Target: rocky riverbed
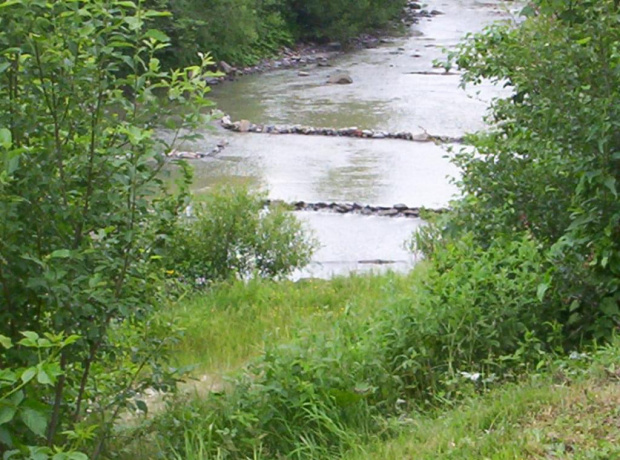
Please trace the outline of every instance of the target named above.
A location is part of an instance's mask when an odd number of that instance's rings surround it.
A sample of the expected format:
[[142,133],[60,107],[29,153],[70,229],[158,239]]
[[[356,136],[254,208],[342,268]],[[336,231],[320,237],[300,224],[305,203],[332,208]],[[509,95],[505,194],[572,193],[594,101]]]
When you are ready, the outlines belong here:
[[339,214],[357,214],[365,216],[394,217],[415,218],[419,218],[422,212],[434,213],[436,214],[446,212],[445,208],[432,209],[416,207],[409,207],[408,205],[401,203],[390,206],[378,206],[366,205],[358,203],[337,203],[333,202],[329,203],[323,202],[308,203],[303,201],[298,201],[290,203],[286,203],[280,200],[267,200],[264,205],[269,206],[281,204],[290,208],[296,211],[310,211],[331,212]]

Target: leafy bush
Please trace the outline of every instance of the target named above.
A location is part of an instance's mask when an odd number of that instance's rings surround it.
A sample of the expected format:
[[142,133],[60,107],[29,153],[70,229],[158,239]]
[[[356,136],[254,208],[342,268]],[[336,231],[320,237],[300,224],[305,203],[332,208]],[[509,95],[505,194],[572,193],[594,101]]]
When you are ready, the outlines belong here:
[[255,0],[184,0],[179,1],[161,0],[147,0],[149,7],[162,11],[169,11],[173,15],[157,19],[157,26],[171,37],[173,46],[161,53],[161,58],[169,65],[191,65],[195,63],[199,53],[211,53],[218,60],[224,60],[237,64],[250,64],[261,56],[246,54],[260,39],[259,33],[262,29],[262,16]]
[[[544,258],[536,241],[526,234],[515,240],[494,240],[485,248],[479,246],[469,233],[454,240],[445,240],[435,247],[424,284],[418,293],[419,304],[415,309],[405,304],[392,310],[393,321],[385,323],[390,326],[381,333],[387,361],[391,363],[393,373],[399,375],[411,396],[423,400],[439,396],[449,382],[462,372],[477,373],[482,377],[503,376],[518,366],[536,363],[539,351],[554,351],[561,343],[557,326],[563,310],[557,308],[553,298],[546,296],[543,287],[554,271]],[[509,357],[516,354],[520,355],[516,361]],[[527,349],[532,344],[535,350]]]
[[179,1],[163,0],[147,0],[147,6],[162,11],[170,11],[173,16],[158,19],[157,27],[163,30],[172,38],[173,46],[162,52],[161,57],[168,65],[190,65],[195,61],[198,52],[211,52],[217,61],[224,60],[235,65],[252,65],[262,58],[275,54],[284,46],[291,46],[295,40],[347,40],[365,31],[385,26],[390,19],[394,18],[405,4],[405,0],[313,0],[309,1],[289,0],[183,0]]
[[[144,10],[131,1],[47,2],[36,0],[11,0],[0,4],[0,244],[0,333],[14,341],[21,339],[19,331],[57,331],[67,337],[77,334],[81,339],[60,353],[60,371],[52,393],[40,397],[51,409],[45,444],[62,444],[69,431],[96,418],[96,430],[89,458],[99,458],[116,416],[137,385],[149,380],[156,361],[165,356],[154,353],[146,321],[154,309],[154,296],[164,275],[156,250],[184,203],[185,194],[170,195],[159,173],[165,164],[165,152],[172,148],[155,137],[156,116],[172,130],[182,130],[204,119],[207,59],[199,66],[167,74],[153,54],[166,46],[167,36],[148,27],[148,20],[161,14]],[[111,340],[110,332],[126,324],[143,333],[138,349],[131,343]],[[37,356],[33,350],[10,351],[2,364],[12,367],[30,366]],[[133,366],[121,366],[126,356]]]
[[307,264],[317,244],[294,216],[281,208],[273,207],[269,210],[264,209],[264,197],[252,194],[246,189],[222,188],[210,194],[204,203],[196,203],[196,219],[185,223],[180,223],[171,242],[170,267],[192,282],[198,280],[199,284],[214,281],[254,275],[273,278],[282,277]]
[[[60,354],[62,349],[77,341],[78,336],[64,337],[60,335],[47,334],[43,337],[32,331],[21,332],[22,338],[15,345],[9,337],[0,335],[0,345],[3,351],[0,357],[3,367],[0,371],[0,452],[4,453],[3,459],[30,458],[60,460],[85,460],[89,457],[76,450],[84,440],[88,438],[88,433],[72,432],[72,440],[66,450],[58,447],[50,448],[44,445],[50,417],[50,408],[41,402],[41,394],[50,394],[59,377],[63,372],[60,365]],[[15,367],[7,364],[6,352],[16,346],[22,349],[36,349],[37,359],[33,365],[26,367]]]
[[484,244],[499,236],[527,230],[547,249],[552,248],[552,258],[556,266],[553,287],[564,300],[567,331],[576,343],[584,338],[607,337],[620,323],[620,202],[617,195],[620,176],[620,72],[620,30],[617,26],[620,15],[619,3],[613,0],[570,2],[555,0],[539,0],[525,10],[529,17],[518,27],[498,25],[472,37],[456,54],[454,62],[464,70],[464,82],[478,83],[484,78],[502,82],[513,91],[511,96],[495,102],[489,116],[491,130],[471,137],[476,153],[461,153],[456,160],[463,171],[462,188],[466,198],[459,206],[452,227],[473,231],[478,241]]
[[405,5],[407,1],[395,0],[287,0],[289,18],[298,38],[326,41],[333,40],[347,40],[365,31],[383,27],[400,12]]

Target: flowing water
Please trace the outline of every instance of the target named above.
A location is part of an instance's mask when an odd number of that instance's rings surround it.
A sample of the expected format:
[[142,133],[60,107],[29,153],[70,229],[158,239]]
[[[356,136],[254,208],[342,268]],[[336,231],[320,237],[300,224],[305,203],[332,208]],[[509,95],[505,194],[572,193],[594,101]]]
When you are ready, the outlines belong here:
[[[455,137],[483,128],[483,116],[492,99],[503,93],[501,89],[487,83],[472,89],[461,90],[458,72],[446,74],[433,66],[433,61],[443,56],[443,50],[453,48],[468,32],[476,32],[495,20],[516,20],[517,4],[501,0],[430,0],[425,8],[444,13],[412,25],[410,36],[393,40],[376,48],[357,51],[330,61],[331,67],[304,67],[310,76],[300,77],[296,68],[245,77],[215,88],[211,96],[220,109],[236,120],[246,119],[256,123],[338,128],[351,127],[390,131],[405,131]],[[227,141],[227,147],[217,155],[195,162],[195,189],[199,191],[218,183],[245,183],[268,192],[270,198],[291,201],[353,202],[382,206],[403,203],[409,206],[445,207],[458,191],[451,181],[459,173],[450,162],[448,146],[398,140],[244,133],[235,133],[216,128],[206,132],[204,141],[188,148],[206,152],[218,142]],[[408,270],[416,260],[402,245],[423,222],[419,219],[299,212],[298,216],[315,231],[322,244],[311,265],[295,277],[311,276],[322,277],[372,269]],[[348,71],[354,82],[349,85],[330,85],[325,82],[336,71]],[[391,261],[387,264],[368,263],[376,260]]]

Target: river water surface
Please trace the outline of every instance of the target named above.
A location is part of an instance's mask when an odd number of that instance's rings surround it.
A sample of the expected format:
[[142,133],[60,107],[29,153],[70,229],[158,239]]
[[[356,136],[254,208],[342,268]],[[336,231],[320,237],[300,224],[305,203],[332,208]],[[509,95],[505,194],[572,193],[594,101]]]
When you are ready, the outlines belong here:
[[[258,75],[247,76],[214,88],[211,99],[234,120],[246,119],[255,123],[339,128],[350,127],[389,131],[404,131],[454,137],[483,128],[483,116],[492,99],[502,94],[500,89],[488,83],[465,91],[459,87],[460,77],[457,72],[445,76],[442,69],[433,68],[433,61],[442,57],[444,49],[453,48],[467,33],[481,30],[485,25],[498,20],[515,20],[516,3],[499,0],[432,0],[423,8],[444,13],[412,25],[410,35],[379,46],[346,54],[330,61],[331,67],[304,67],[310,76],[300,77],[296,69],[280,70]],[[449,146],[399,140],[246,133],[234,133],[218,128],[206,132],[203,142],[187,147],[206,152],[219,142],[227,142],[227,147],[215,156],[195,161],[195,191],[205,190],[217,183],[245,183],[267,192],[271,199],[313,202],[343,202],[385,206],[401,203],[411,206],[445,207],[458,191],[451,180],[459,174],[450,161]],[[402,245],[423,222],[419,219],[333,214],[318,212],[297,212],[298,216],[314,230],[322,245],[309,266],[294,277],[326,277],[353,272],[379,269],[408,270],[416,260]],[[354,82],[349,85],[327,85],[326,80],[335,71],[348,71]],[[391,261],[380,266],[369,262],[376,260]]]

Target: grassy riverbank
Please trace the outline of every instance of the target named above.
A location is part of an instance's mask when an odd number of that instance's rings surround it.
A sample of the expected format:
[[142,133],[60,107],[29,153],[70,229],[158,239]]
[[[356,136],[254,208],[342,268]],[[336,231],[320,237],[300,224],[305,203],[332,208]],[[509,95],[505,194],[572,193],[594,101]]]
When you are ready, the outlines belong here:
[[[251,281],[225,283],[169,306],[160,317],[181,327],[185,333],[173,352],[181,364],[194,364],[195,390],[176,398],[166,411],[145,422],[134,441],[131,458],[153,458],[158,455],[177,459],[240,458],[273,458],[279,454],[287,458],[444,459],[611,458],[618,454],[620,386],[620,343],[570,354],[548,353],[537,347],[536,359],[519,353],[503,358],[513,361],[510,372],[502,376],[458,370],[446,371],[451,382],[432,382],[435,394],[425,401],[390,400],[390,390],[405,396],[404,388],[385,380],[405,378],[407,371],[390,370],[378,348],[391,347],[388,331],[398,332],[404,309],[414,308],[424,321],[434,321],[416,305],[433,269],[424,263],[408,275],[392,274],[294,282]],[[438,363],[449,357],[436,357]]]

